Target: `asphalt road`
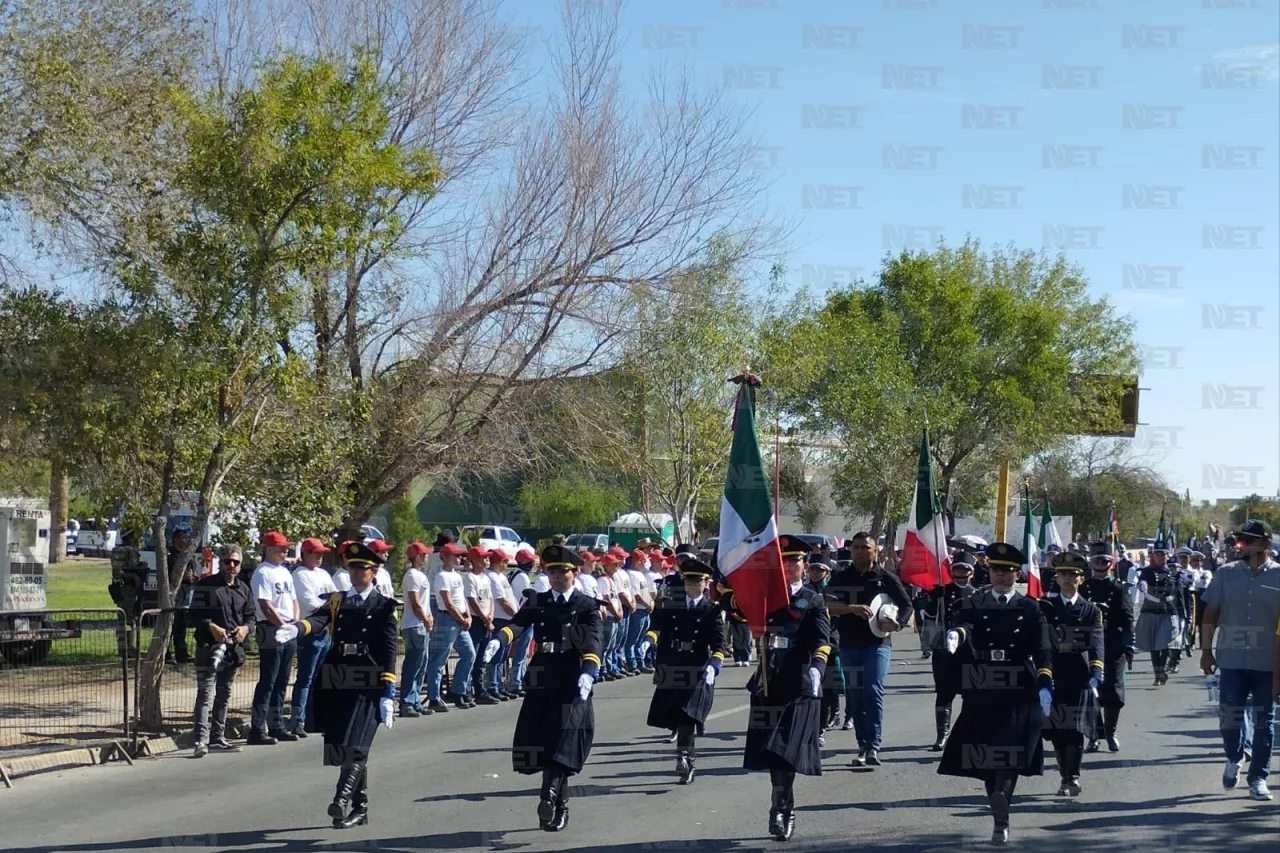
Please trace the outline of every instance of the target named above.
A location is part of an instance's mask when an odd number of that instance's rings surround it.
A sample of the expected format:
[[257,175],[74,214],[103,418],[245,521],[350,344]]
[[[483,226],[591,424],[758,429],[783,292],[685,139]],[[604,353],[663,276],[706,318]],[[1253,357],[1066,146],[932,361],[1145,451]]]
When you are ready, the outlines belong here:
[[[925,749],[933,737],[931,680],[916,651],[898,649],[888,681],[883,768],[852,770],[853,732],[828,733],[824,776],[797,781],[797,835],[785,846],[767,838],[768,778],[740,770],[747,697],[742,687],[750,670],[725,669],[692,788],[674,785],[674,750],[643,724],[651,688],[642,676],[597,687],[597,741],[588,766],[574,781],[570,826],[559,835],[538,831],[534,812],[538,779],[512,773],[508,749],[516,712],[514,703],[399,722],[378,734],[370,771],[371,825],[345,831],[331,830],[325,813],[337,773],[321,765],[319,739],[192,760],[188,753],[20,779],[13,790],[0,790],[0,848],[11,853],[79,853],[160,848],[297,853],[337,850],[418,851],[593,850],[606,853],[777,849],[872,850],[894,853],[987,849],[991,826],[980,784],[936,775],[936,756]],[[1223,792],[1216,718],[1198,678],[1186,668],[1164,688],[1152,688],[1148,662],[1138,662],[1122,721],[1121,752],[1086,756],[1081,799],[1060,802],[1052,756],[1046,757],[1046,776],[1021,782],[1014,809],[1012,847],[1047,853],[1062,851],[1280,851],[1280,802],[1252,803],[1243,782],[1235,792]]]

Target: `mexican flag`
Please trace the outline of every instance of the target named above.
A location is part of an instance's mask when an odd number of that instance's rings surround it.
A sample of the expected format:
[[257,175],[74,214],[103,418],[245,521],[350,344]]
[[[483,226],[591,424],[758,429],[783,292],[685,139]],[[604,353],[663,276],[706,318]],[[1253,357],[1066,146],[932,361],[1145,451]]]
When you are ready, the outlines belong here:
[[1023,545],[1024,559],[1023,572],[1027,582],[1027,593],[1029,597],[1039,598],[1043,596],[1043,589],[1039,571],[1039,562],[1037,556],[1037,546],[1028,489],[1024,486],[1024,528]]
[[927,427],[923,432],[919,454],[917,477],[907,527],[903,553],[899,571],[901,580],[927,590],[937,585],[944,585],[950,582],[950,553],[947,547],[943,516],[937,496],[929,451]]
[[755,389],[760,380],[754,376],[740,376],[730,380],[738,385],[733,424],[733,433],[724,493],[721,503],[718,550],[717,555],[718,567],[733,590],[735,602],[745,616],[754,635],[763,634],[767,614],[790,603],[790,595],[783,571],[769,480],[763,468],[755,427]]
[[1038,544],[1042,554],[1046,554],[1050,545],[1056,545],[1061,551],[1062,543],[1054,522],[1047,493],[1043,502]]

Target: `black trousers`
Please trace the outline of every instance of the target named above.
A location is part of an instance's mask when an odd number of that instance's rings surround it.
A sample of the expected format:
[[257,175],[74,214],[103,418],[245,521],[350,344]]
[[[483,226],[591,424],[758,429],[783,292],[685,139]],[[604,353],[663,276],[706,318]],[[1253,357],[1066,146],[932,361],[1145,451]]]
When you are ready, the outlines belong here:
[[549,761],[544,768],[540,793],[540,798],[544,800],[550,800],[560,804],[566,803],[568,799],[568,782],[569,774],[567,768],[554,761]]
[[696,724],[692,723],[687,723],[679,725],[676,730],[677,740],[677,752],[687,754],[690,759],[696,758]]
[[175,658],[180,662],[190,661],[190,649],[188,643],[188,634],[190,629],[189,612],[186,608],[175,609],[171,640],[173,644]]
[[1084,743],[1083,734],[1077,731],[1068,731],[1064,732],[1055,732],[1049,736],[1053,745],[1060,775],[1064,779],[1077,779],[1080,774]]
[[771,807],[775,810],[790,811],[794,809],[794,784],[796,773],[792,770],[775,769],[770,770],[772,793]]
[[994,771],[984,780],[988,798],[998,790],[1003,793],[1008,803],[1012,805],[1014,792],[1017,784],[1018,776],[1015,771]]

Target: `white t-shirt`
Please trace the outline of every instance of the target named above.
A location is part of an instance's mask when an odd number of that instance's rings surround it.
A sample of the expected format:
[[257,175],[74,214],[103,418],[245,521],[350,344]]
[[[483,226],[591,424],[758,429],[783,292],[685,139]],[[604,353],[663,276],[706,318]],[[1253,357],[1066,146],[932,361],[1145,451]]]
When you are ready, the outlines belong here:
[[337,591],[347,592],[353,589],[348,570],[344,567],[340,567],[333,575],[332,580]]
[[619,569],[610,578],[615,595],[620,596],[623,594],[630,596],[634,602],[634,594],[631,588],[631,580],[627,570]]
[[281,566],[263,561],[258,564],[252,576],[251,587],[254,596],[255,614],[258,621],[269,624],[261,605],[262,600],[269,601],[279,614],[287,620],[292,620],[295,597],[293,579],[288,570]]
[[391,576],[385,567],[379,566],[376,571],[374,581],[374,585],[379,593],[385,597],[390,598],[394,598],[394,588]]
[[411,567],[406,570],[402,583],[404,605],[400,625],[402,630],[422,626],[423,622],[414,611],[411,605],[411,596],[417,599],[424,610],[430,605],[425,599],[424,590],[429,596],[430,588],[425,573],[419,569]]
[[329,573],[323,567],[309,568],[300,566],[293,571],[292,579],[301,614],[306,616],[321,608],[327,600],[328,596],[337,590]]
[[523,606],[525,599],[524,592],[531,587],[531,581],[528,572],[521,570],[517,570],[508,583],[511,589],[518,606]]
[[[492,596],[494,601],[493,618],[503,620],[511,619],[519,608],[519,604],[514,594],[512,587],[503,574],[491,568],[486,571],[490,583]],[[504,601],[511,609],[510,613],[502,605]]]
[[550,584],[549,577],[545,572],[539,572],[533,579],[533,587],[536,593],[550,592],[552,588]]
[[486,572],[475,573],[467,572],[463,577],[464,587],[467,598],[476,600],[481,611],[492,618],[493,614],[493,589]]
[[599,587],[596,578],[586,573],[579,573],[575,579],[574,585],[582,594],[597,600],[600,598]]
[[648,610],[648,604],[641,600],[642,595],[648,596],[651,600],[654,592],[654,588],[648,576],[647,572],[640,570],[629,570],[628,573],[630,577],[632,590],[635,600],[637,609],[642,610]]
[[450,601],[455,609],[461,614],[466,614],[468,610],[463,580],[456,568],[449,569],[442,566],[438,572],[432,585],[432,604],[438,612],[444,613],[448,612],[441,602],[441,592]]

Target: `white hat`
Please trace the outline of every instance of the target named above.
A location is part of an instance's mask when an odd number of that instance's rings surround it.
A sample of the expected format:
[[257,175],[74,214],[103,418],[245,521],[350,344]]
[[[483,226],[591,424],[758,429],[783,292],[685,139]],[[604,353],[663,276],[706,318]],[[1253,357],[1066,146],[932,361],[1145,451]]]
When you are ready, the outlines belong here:
[[898,615],[898,608],[887,595],[882,593],[875,596],[868,606],[872,612],[869,622],[869,627],[873,634],[879,638],[887,637],[890,632],[882,630],[877,624],[877,620],[881,617],[891,618],[896,620]]

